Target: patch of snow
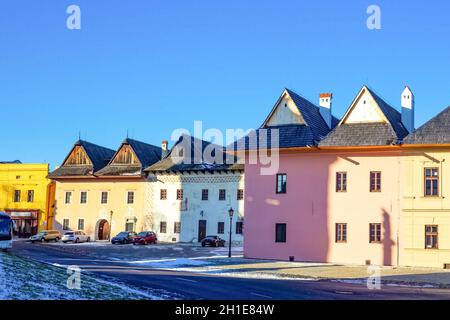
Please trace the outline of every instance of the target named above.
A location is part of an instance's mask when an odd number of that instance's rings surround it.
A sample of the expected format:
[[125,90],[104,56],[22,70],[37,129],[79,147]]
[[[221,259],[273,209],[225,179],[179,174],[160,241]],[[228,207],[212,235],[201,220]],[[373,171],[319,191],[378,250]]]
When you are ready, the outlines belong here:
[[207,265],[210,263],[204,261],[185,258],[179,258],[175,259],[171,259],[149,260],[128,261],[129,264],[136,264],[157,268],[176,268],[182,266],[202,266]]

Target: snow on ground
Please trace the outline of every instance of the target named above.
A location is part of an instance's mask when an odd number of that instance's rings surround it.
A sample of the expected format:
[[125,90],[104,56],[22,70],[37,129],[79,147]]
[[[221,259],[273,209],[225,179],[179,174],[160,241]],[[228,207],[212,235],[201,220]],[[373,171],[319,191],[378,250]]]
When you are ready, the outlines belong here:
[[[382,279],[381,281],[381,285],[385,285],[391,287],[404,287],[425,288],[435,288],[439,287],[436,285],[428,284],[424,284],[404,283],[384,283]],[[360,279],[338,279],[330,280],[333,282],[344,283],[349,284],[353,284],[366,285],[368,282],[368,278],[364,278]]]
[[289,277],[275,273],[265,272],[261,270],[256,271],[251,269],[246,269],[242,267],[243,264],[256,263],[258,262],[267,263],[267,261],[250,261],[245,259],[241,256],[234,256],[231,261],[227,256],[210,256],[208,257],[185,258],[169,259],[148,260],[126,261],[122,261],[132,265],[139,265],[158,269],[179,271],[192,272],[201,274],[214,275],[228,277],[248,278],[259,279],[274,279],[297,280],[317,280],[313,278],[299,277]]
[[167,297],[164,295],[159,295],[149,291],[145,291],[128,286],[122,283],[105,280],[89,275],[81,274],[81,287],[79,290],[75,289],[68,289],[67,282],[69,275],[66,268],[57,267],[28,260],[6,253],[0,253],[0,300],[95,300],[162,299]]
[[149,267],[165,269],[176,268],[184,266],[202,266],[210,263],[196,259],[181,258],[175,259],[170,259],[148,260],[128,261],[129,264],[136,264]]

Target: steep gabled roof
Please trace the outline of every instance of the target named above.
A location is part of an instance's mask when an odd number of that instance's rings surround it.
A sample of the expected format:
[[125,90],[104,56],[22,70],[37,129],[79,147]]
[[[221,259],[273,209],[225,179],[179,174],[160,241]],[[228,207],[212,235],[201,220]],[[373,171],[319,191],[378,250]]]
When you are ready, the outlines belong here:
[[[339,123],[319,144],[320,147],[355,146],[383,146],[395,144],[399,144],[408,133],[401,120],[401,113],[391,106],[372,90],[364,85],[358,94]],[[366,90],[372,97],[385,119],[385,122],[370,122],[346,123],[345,121],[353,110],[359,98],[363,95]]]
[[91,161],[92,162],[94,171],[98,170],[104,167],[111,159],[115,152],[114,150],[94,144],[83,140],[79,140],[75,145],[79,144],[83,147]]
[[[107,148],[82,140],[78,140],[74,145],[69,153],[63,162],[63,165],[49,174],[49,178],[53,178],[71,176],[85,176],[92,175],[95,171],[100,169],[107,165],[107,164],[111,159],[114,154],[114,150]],[[86,154],[92,164],[82,165],[69,165],[65,164],[72,152],[76,147],[82,147]]]
[[450,106],[449,106],[437,115],[424,124],[415,131],[407,136],[404,140],[404,144],[409,145],[413,145],[428,144],[432,145],[437,144],[450,144]]
[[366,87],[388,120],[396,134],[399,139],[402,139],[408,135],[408,131],[403,124],[401,118],[401,113],[394,108],[386,102],[380,97],[372,90],[370,88]]
[[[315,105],[305,98],[300,95],[289,89],[286,90],[296,105],[303,117],[307,126],[308,126],[315,140],[319,141],[329,133],[330,129],[320,113],[320,107]],[[338,120],[332,115],[332,128],[338,123]]]
[[[263,149],[270,148],[284,148],[305,147],[317,145],[319,141],[329,133],[330,129],[320,113],[320,108],[292,90],[285,88],[264,122],[259,129],[253,131],[248,135],[238,140],[229,147],[238,150],[253,150],[259,148]],[[279,125],[268,125],[268,122],[285,95],[287,95],[291,98],[298,110],[304,123]],[[274,133],[278,134],[279,139],[278,146],[272,145],[271,140]],[[332,128],[337,125],[338,120],[332,115]]]
[[[237,164],[237,158],[234,156],[227,155],[224,147],[187,135],[183,134],[173,146],[165,158],[145,169],[146,172],[172,172],[195,171],[207,171],[230,170],[243,170],[243,165]],[[209,151],[213,151],[212,154],[213,159],[205,159],[203,155],[207,147]],[[183,146],[190,147],[190,154],[188,154],[183,150]],[[214,159],[221,159],[218,163]],[[182,149],[184,154],[179,154]],[[216,152],[220,153],[216,158]],[[181,161],[177,161],[177,157]]]
[[[134,175],[141,175],[142,171],[147,167],[161,160],[162,153],[162,149],[159,147],[136,140],[128,138],[126,138],[112,158],[108,165],[99,171],[95,172],[95,175],[100,176]],[[140,165],[132,164],[128,165],[124,164],[117,164],[113,163],[115,158],[120,151],[125,145],[129,145],[132,149],[140,163]]]

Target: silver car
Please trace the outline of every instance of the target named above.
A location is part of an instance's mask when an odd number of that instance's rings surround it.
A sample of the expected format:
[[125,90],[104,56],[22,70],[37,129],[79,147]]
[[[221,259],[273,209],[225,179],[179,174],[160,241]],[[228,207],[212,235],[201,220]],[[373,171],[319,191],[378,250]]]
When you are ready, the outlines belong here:
[[43,230],[45,231],[41,231],[37,234],[30,237],[29,239],[32,243],[37,242],[48,242],[54,240],[52,241],[58,242],[61,238],[61,234],[59,231],[55,230]]
[[90,242],[90,237],[83,232],[81,231],[70,231],[65,233],[61,240],[62,240],[63,243],[71,242],[75,243],[86,242]]

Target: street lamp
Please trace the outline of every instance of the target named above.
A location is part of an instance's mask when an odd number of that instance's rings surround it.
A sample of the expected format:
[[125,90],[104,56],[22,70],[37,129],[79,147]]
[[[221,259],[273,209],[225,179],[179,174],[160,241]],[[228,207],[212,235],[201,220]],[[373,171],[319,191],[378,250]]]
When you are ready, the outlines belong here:
[[231,207],[228,212],[229,214],[230,219],[230,223],[229,240],[229,253],[228,257],[231,258],[231,249],[232,233],[232,220],[234,213],[234,211]]
[[111,239],[112,225],[112,221],[113,213],[114,213],[111,209],[110,213],[110,217],[109,232],[109,240],[108,238],[109,242]]

